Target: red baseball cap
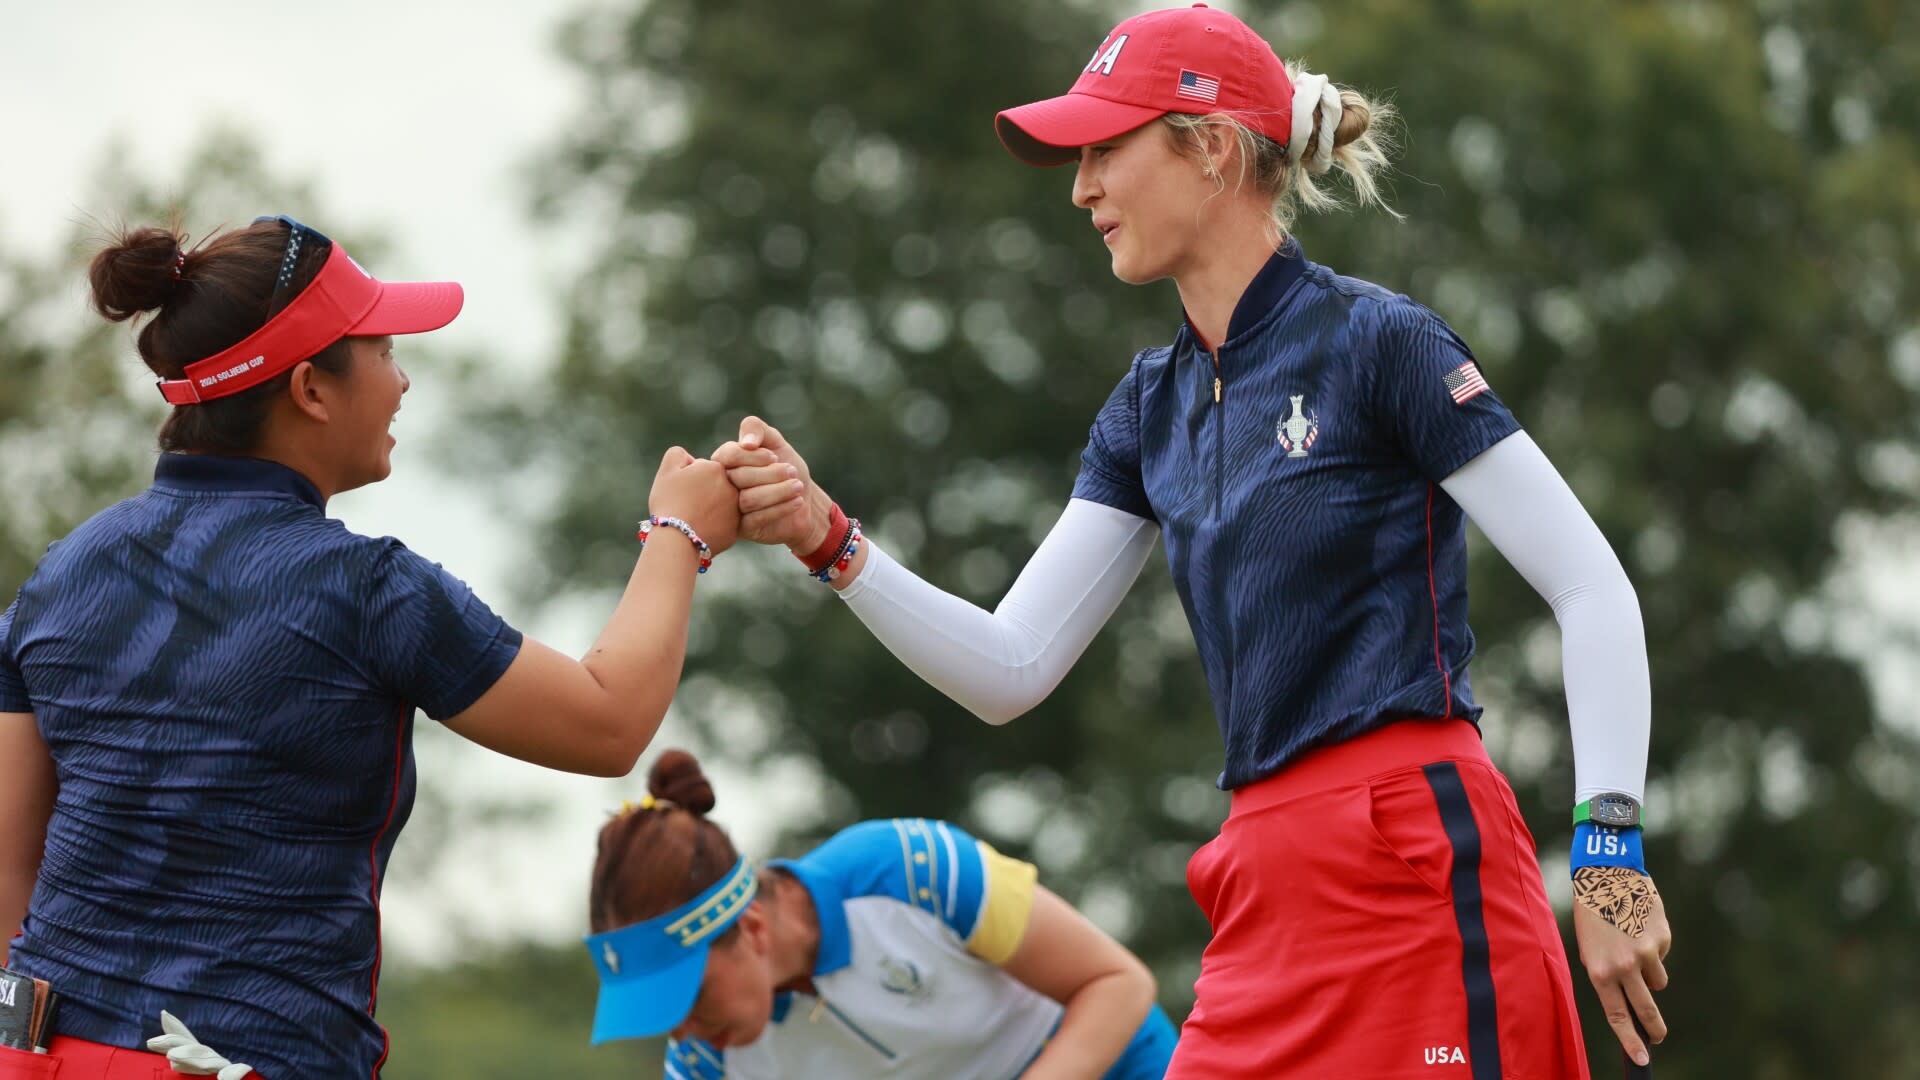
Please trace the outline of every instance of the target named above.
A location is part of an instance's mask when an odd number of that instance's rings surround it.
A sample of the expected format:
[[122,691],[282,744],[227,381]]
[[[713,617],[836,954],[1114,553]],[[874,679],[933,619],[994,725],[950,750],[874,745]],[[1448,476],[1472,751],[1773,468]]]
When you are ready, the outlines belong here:
[[464,297],[461,285],[451,282],[383,282],[366,273],[337,243],[288,217],[258,219],[284,221],[291,230],[281,269],[280,287],[286,287],[302,246],[331,245],[324,263],[312,281],[285,307],[254,332],[216,355],[186,364],[182,378],[158,380],[158,389],[171,405],[190,405],[235,394],[269,380],[347,336],[384,336],[426,332],[445,326],[461,311]]
[[1283,63],[1264,40],[1236,17],[1198,2],[1191,7],[1153,11],[1123,21],[1110,32],[1067,94],[1002,111],[996,117],[996,130],[1005,147],[1018,158],[1037,166],[1061,165],[1076,161],[1081,147],[1120,135],[1169,113],[1227,114],[1285,146],[1291,136],[1292,85]]

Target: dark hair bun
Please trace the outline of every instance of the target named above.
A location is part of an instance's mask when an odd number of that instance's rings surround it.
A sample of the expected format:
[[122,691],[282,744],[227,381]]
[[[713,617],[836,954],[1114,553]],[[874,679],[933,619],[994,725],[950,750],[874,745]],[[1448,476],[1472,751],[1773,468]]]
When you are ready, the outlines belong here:
[[716,800],[712,787],[694,756],[684,750],[672,749],[663,753],[651,767],[648,778],[648,789],[654,798],[665,801],[703,816],[713,809]]
[[180,280],[177,270],[188,239],[176,230],[148,226],[122,232],[110,245],[95,255],[88,269],[94,310],[110,321],[124,321],[140,313],[159,309],[173,293]]

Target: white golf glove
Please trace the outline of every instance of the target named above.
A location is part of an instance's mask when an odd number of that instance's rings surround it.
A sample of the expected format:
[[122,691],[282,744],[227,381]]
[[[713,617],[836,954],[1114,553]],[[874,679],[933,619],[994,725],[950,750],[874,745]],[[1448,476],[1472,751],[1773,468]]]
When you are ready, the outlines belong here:
[[249,1065],[233,1063],[196,1039],[186,1025],[164,1009],[160,1018],[164,1034],[148,1040],[147,1047],[152,1052],[165,1054],[174,1072],[189,1075],[216,1076],[217,1080],[238,1080],[254,1072]]

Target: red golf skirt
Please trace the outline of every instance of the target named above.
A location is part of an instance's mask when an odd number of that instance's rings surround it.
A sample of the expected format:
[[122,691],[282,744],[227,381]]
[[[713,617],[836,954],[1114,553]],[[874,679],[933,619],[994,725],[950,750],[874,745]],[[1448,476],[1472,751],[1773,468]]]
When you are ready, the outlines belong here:
[[1234,792],[1228,821],[1188,863],[1189,888],[1214,929],[1167,1080],[1309,1078],[1347,1080],[1585,1080],[1588,1076],[1565,953],[1536,862],[1535,847],[1504,777],[1490,764],[1475,726],[1463,720],[1408,720],[1309,754],[1274,776]]

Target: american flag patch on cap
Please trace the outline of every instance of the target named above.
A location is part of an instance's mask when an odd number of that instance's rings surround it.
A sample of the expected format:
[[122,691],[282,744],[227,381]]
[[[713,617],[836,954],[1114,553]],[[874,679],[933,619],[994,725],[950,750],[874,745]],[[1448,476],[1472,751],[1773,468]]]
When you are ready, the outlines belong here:
[[1216,77],[1182,69],[1179,75],[1176,91],[1176,97],[1193,98],[1210,104],[1216,103],[1221,81]]
[[1455,404],[1462,404],[1490,389],[1474,362],[1468,361],[1444,375],[1443,380]]

